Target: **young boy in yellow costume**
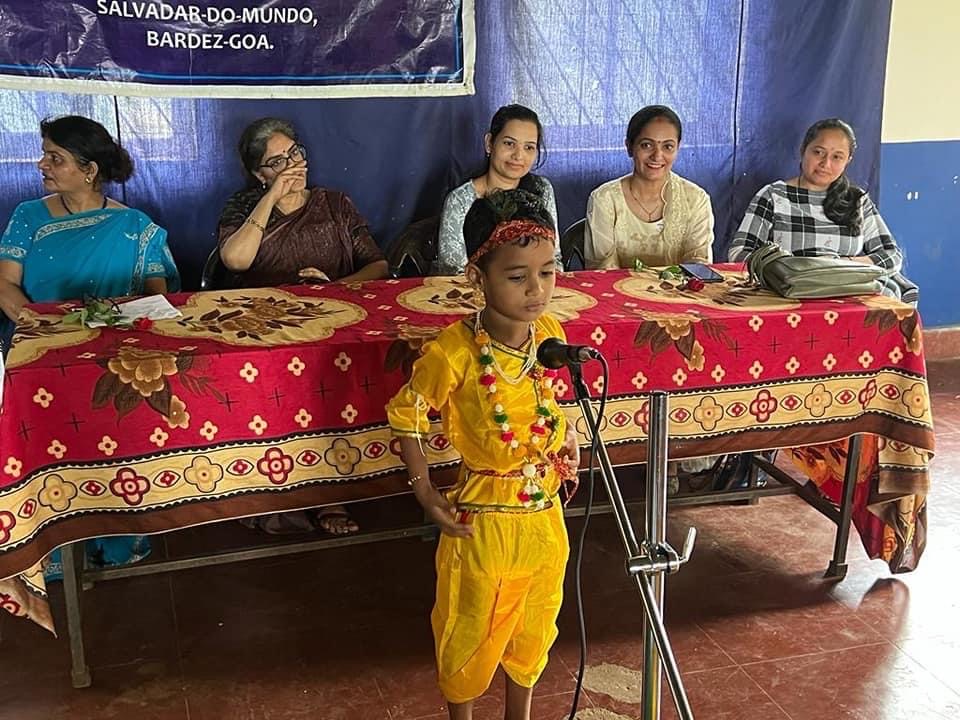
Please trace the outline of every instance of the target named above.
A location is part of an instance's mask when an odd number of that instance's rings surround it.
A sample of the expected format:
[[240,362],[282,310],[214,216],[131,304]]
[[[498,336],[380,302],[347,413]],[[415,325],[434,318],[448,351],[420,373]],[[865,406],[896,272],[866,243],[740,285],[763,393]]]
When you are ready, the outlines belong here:
[[[557,405],[551,387],[556,374],[536,362],[537,344],[547,337],[565,338],[557,320],[544,313],[555,288],[555,232],[551,218],[537,197],[521,190],[509,190],[476,200],[465,218],[464,229],[468,257],[467,278],[485,294],[484,311],[445,328],[414,365],[410,380],[387,406],[391,429],[399,438],[415,495],[442,532],[436,558],[437,595],[432,617],[440,688],[447,701],[451,720],[470,720],[475,699],[487,690],[499,665],[506,672],[506,720],[529,720],[533,688],[545,667],[548,651],[557,636],[556,621],[562,598],[562,584],[569,548],[558,492],[565,481],[574,479],[580,456],[575,436]],[[456,485],[443,495],[432,485],[421,441],[430,426],[426,415],[431,407],[441,411],[445,434],[463,458]]]

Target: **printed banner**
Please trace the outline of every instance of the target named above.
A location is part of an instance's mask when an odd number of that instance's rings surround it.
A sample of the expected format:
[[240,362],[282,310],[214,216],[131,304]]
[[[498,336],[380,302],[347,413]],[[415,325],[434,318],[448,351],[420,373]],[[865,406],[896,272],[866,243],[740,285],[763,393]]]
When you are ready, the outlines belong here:
[[166,0],[11,0],[0,6],[0,87],[120,95],[263,98],[287,98],[473,94],[474,45],[474,0],[225,0],[181,2]]

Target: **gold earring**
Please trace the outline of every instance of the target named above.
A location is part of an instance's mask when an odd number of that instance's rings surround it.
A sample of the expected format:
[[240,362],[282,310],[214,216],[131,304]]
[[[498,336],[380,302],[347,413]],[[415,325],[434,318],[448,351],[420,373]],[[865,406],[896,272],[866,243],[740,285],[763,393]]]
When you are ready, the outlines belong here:
[[85,181],[87,184],[91,184],[92,182],[92,181],[91,177],[87,176],[85,177]]

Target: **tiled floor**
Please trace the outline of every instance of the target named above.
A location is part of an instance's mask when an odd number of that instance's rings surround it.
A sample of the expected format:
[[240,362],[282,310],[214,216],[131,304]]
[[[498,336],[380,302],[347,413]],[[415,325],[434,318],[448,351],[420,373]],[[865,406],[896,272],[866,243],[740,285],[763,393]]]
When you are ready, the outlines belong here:
[[[94,667],[94,688],[76,691],[70,688],[67,645],[27,622],[1,616],[0,719],[233,720],[319,719],[324,720],[439,720],[446,717],[433,679],[432,644],[428,622],[433,586],[432,543],[404,540],[100,584],[85,594],[89,659]],[[768,499],[755,506],[719,506],[671,510],[670,536],[677,544],[691,523],[701,531],[693,562],[667,582],[668,625],[695,716],[700,720],[960,719],[960,584],[956,570],[960,541],[960,361],[930,364],[930,375],[938,433],[929,510],[929,545],[917,571],[893,578],[882,563],[867,561],[855,535],[850,546],[851,571],[840,585],[820,578],[832,546],[832,525],[793,496]],[[639,598],[622,573],[623,557],[610,517],[594,518],[585,558],[584,579],[590,648],[580,720],[638,719],[641,616]],[[578,657],[574,606],[569,599],[561,616],[561,636],[535,695],[535,718],[557,720],[568,716]],[[189,531],[170,536],[158,551],[176,554],[189,546],[229,540],[250,541],[250,532],[233,523],[215,530]],[[478,705],[477,719],[502,717],[501,680]],[[676,717],[667,697],[663,718]]]

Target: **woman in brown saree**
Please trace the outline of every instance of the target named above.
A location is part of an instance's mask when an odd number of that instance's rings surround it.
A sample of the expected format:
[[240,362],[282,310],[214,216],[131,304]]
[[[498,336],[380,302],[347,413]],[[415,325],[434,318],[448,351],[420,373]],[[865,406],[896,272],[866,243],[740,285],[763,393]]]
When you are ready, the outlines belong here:
[[301,282],[373,280],[387,277],[387,262],[371,236],[367,224],[348,197],[341,192],[307,185],[307,153],[290,122],[275,118],[264,118],[254,122],[245,129],[239,144],[241,159],[253,186],[232,195],[221,213],[218,230],[221,261],[233,275],[236,287],[267,287]]
[[[244,130],[239,143],[239,152],[251,186],[234,194],[227,202],[220,216],[218,233],[221,262],[233,276],[227,283],[233,287],[268,287],[306,282],[354,281],[379,279],[387,277],[388,263],[371,236],[366,222],[346,194],[336,191],[307,185],[307,153],[290,122],[276,118],[263,118],[252,123]],[[316,527],[333,534],[345,534],[358,531],[358,527],[342,506],[336,505],[305,512],[286,513],[255,518],[252,524],[269,532],[309,531]]]

